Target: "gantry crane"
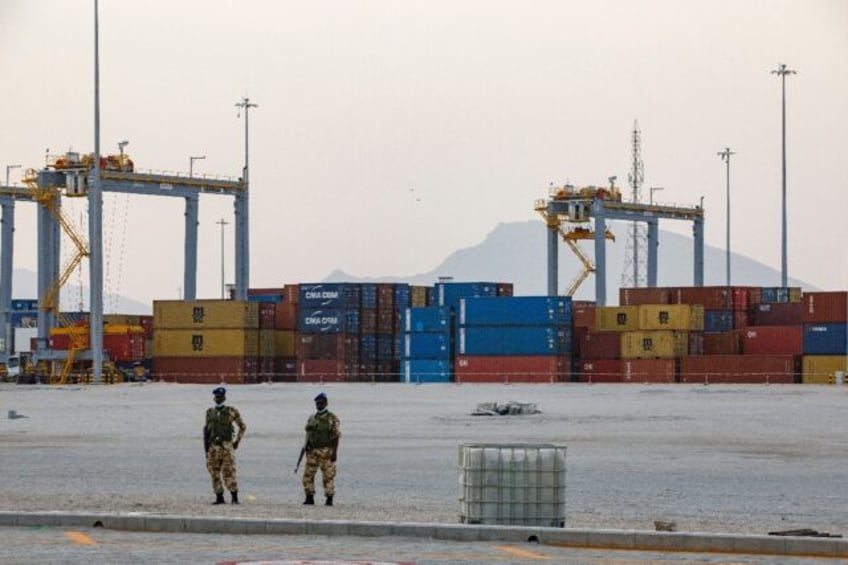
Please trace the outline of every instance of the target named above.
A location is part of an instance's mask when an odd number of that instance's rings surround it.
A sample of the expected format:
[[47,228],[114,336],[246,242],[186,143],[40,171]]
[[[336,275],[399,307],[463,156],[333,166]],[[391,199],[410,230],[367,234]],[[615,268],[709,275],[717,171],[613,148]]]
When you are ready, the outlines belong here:
[[[548,296],[558,295],[558,241],[560,236],[577,255],[583,266],[583,270],[569,288],[568,294],[573,293],[589,273],[595,272],[595,300],[598,306],[606,306],[606,240],[615,238],[606,226],[606,220],[624,220],[632,222],[645,222],[648,226],[648,286],[656,286],[657,268],[658,219],[686,220],[693,222],[694,248],[694,286],[703,286],[704,216],[702,207],[682,207],[622,202],[620,193],[611,176],[609,187],[590,186],[579,188],[569,185],[549,187],[548,199],[537,199],[533,208],[542,215],[548,228],[547,262],[548,286]],[[594,265],[577,246],[576,242],[582,239],[594,239]],[[585,227],[591,220],[595,221],[593,227]]]
[[[91,361],[88,339],[88,328],[82,327],[77,330],[59,311],[59,299],[61,288],[75,269],[89,254],[87,242],[61,213],[61,197],[87,197],[96,159],[91,155],[69,152],[60,156],[48,157],[47,166],[39,170],[29,170],[24,177],[26,188],[0,186],[3,225],[0,234],[0,266],[0,338],[4,346],[0,350],[0,364],[8,360],[10,333],[8,314],[10,310],[14,221],[14,206],[17,201],[38,202],[38,284],[39,306],[37,347],[32,359],[39,365],[50,365],[51,382],[65,382],[76,361]],[[193,300],[196,294],[199,194],[215,194],[233,196],[235,200],[235,227],[236,299],[246,300],[248,281],[248,203],[247,186],[244,180],[136,172],[134,162],[123,152],[119,155],[102,156],[98,161],[102,191],[184,198],[186,205],[185,220],[184,295],[187,300]],[[53,351],[49,345],[49,330],[56,327],[64,327],[71,343],[68,351]],[[59,265],[61,229],[75,246],[71,256],[60,271]],[[61,370],[55,371],[55,362],[61,362]]]

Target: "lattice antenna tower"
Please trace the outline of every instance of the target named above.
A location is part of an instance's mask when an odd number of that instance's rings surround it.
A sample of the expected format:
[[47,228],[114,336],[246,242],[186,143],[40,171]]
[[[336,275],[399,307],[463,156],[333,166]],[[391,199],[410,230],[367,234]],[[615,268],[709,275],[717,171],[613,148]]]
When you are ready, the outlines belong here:
[[[646,228],[641,222],[632,222],[628,234],[624,266],[621,279],[621,287],[646,287],[646,259],[647,237]],[[628,176],[631,193],[632,203],[641,203],[641,190],[644,180],[644,164],[641,157],[641,131],[639,127],[638,120],[634,120],[634,125],[631,134],[632,166]]]

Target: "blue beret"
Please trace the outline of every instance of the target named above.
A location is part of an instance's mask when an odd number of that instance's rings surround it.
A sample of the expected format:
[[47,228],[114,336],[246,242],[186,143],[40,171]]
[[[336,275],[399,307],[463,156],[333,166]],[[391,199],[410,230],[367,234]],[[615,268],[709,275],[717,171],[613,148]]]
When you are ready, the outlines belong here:
[[223,387],[219,387],[213,390],[213,395],[216,396],[224,396],[226,393],[226,389]]
[[327,397],[325,393],[324,392],[320,392],[314,399],[315,403],[316,402],[321,399],[327,401]]

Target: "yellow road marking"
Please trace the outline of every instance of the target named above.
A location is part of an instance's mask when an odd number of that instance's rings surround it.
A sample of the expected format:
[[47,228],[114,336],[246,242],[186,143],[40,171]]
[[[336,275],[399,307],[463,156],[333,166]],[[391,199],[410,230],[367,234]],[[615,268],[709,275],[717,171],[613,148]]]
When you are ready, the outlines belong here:
[[90,537],[82,532],[74,531],[68,531],[64,533],[74,544],[81,545],[85,545],[90,546],[97,545],[95,541]]
[[546,560],[550,560],[550,557],[539,553],[521,549],[515,547],[507,546],[496,546],[496,549],[510,554],[515,556],[529,559]]

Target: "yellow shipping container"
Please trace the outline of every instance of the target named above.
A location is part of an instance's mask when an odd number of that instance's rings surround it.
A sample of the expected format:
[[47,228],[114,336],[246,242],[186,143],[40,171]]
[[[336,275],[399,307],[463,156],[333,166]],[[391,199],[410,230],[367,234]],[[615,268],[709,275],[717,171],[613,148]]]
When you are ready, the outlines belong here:
[[639,319],[637,306],[620,306],[616,307],[595,307],[595,331],[634,331],[639,329],[638,325]]
[[274,330],[270,329],[259,329],[259,357],[272,357],[276,355],[275,351],[276,351]]
[[621,358],[626,359],[679,358],[688,355],[689,336],[688,332],[676,331],[635,331],[621,333]]
[[259,352],[259,332],[255,329],[177,329],[173,330],[158,330],[154,332],[153,357],[246,357],[257,356]]
[[197,328],[220,329],[255,329],[259,327],[259,306],[258,302],[221,300],[173,301],[153,301],[154,318],[153,323],[155,330],[166,329],[182,329]]
[[274,338],[275,356],[288,357],[294,357],[296,354],[296,332],[293,330],[274,330]]
[[699,331],[704,329],[704,307],[699,305],[678,304],[680,305],[638,305],[638,330],[666,330]]
[[427,306],[427,297],[428,287],[424,286],[412,285],[410,287],[410,305],[413,307],[422,307]]
[[835,372],[841,371],[848,373],[848,356],[838,355],[804,355],[802,358],[802,382],[805,384],[834,384],[835,380]]

